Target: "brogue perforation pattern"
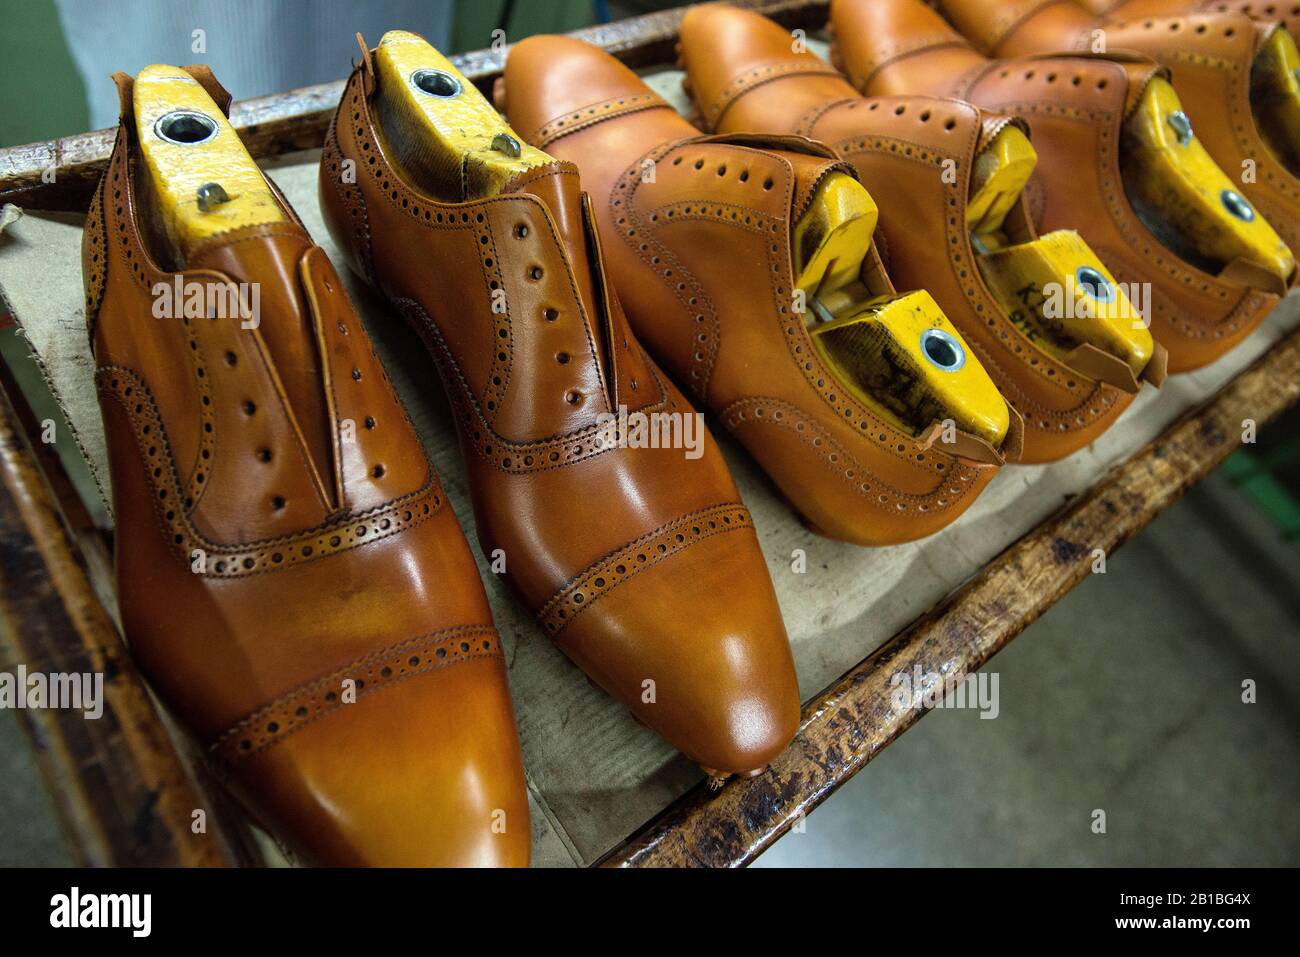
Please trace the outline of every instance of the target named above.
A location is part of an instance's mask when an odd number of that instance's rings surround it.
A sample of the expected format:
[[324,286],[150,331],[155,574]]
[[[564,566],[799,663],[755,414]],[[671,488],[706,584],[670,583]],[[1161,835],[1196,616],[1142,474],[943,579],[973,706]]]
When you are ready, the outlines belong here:
[[754,527],[752,517],[742,504],[716,506],[685,515],[639,538],[595,563],[574,578],[540,609],[537,617],[547,634],[554,637],[602,597],[637,574],[715,535]]
[[[1193,270],[1161,245],[1144,229],[1138,228],[1118,173],[1117,144],[1112,129],[1114,116],[1108,111],[1084,109],[1031,100],[1004,103],[998,107],[1028,118],[1036,115],[1053,115],[1092,124],[1097,131],[1100,145],[1097,157],[1103,196],[1112,221],[1127,241],[1131,251],[1139,257],[1146,268],[1154,266],[1185,287],[1197,289],[1202,295],[1215,297],[1226,305],[1234,290],[1205,273]],[[1202,314],[1174,308],[1165,297],[1153,297],[1150,305],[1154,314],[1190,339],[1217,340],[1238,332],[1246,318],[1258,313],[1262,292],[1248,291],[1231,311],[1217,323],[1208,323]],[[1122,282],[1135,281],[1125,267],[1125,260],[1101,248],[1097,252]]]
[[539,128],[533,136],[527,138],[530,143],[539,149],[543,149],[556,140],[609,119],[649,109],[669,106],[662,98],[652,92],[609,99],[552,119]]
[[[1267,151],[1258,149],[1260,142],[1249,97],[1249,71],[1245,63],[1235,58],[1224,58],[1186,48],[1151,50],[1153,56],[1176,71],[1178,64],[1212,69],[1227,74],[1227,86],[1236,93],[1225,98],[1236,145],[1243,158],[1253,161],[1265,184],[1278,192],[1290,203],[1300,203],[1300,179],[1291,174]],[[1189,34],[1193,37],[1204,37],[1215,32],[1227,39],[1240,35],[1238,23],[1220,24],[1208,18],[1189,17],[1114,23],[1115,28],[1135,28],[1148,33]],[[1288,217],[1280,216],[1275,224],[1287,239],[1296,235]]]
[[1300,36],[1300,4],[1296,3],[1291,4],[1270,2],[1262,3],[1253,3],[1249,2],[1236,4],[1216,3],[1210,0],[1202,3],[1202,9],[1211,10],[1222,13],[1233,12],[1268,20],[1277,19],[1283,20],[1293,36]]
[[[393,298],[393,304],[425,343],[444,377],[444,381],[455,382],[456,388],[447,390],[450,400],[455,409],[457,421],[463,422],[469,447],[500,471],[510,473],[523,473],[561,468],[618,449],[617,433],[604,424],[597,423],[567,435],[533,442],[519,442],[505,439],[494,430],[477,401],[435,323],[419,303],[412,299]],[[660,398],[642,410],[648,414],[660,411],[682,411],[675,400],[671,398],[657,371],[650,366]]]
[[814,420],[792,404],[771,397],[752,397],[735,402],[723,410],[722,417],[729,430],[737,434],[755,427],[770,426],[782,428],[797,435],[827,467],[843,481],[878,508],[901,514],[928,513],[954,507],[961,503],[973,487],[974,471],[968,467],[948,468],[949,455],[932,455],[919,447],[914,440],[899,441],[897,436],[878,430],[870,435],[877,443],[900,455],[909,453],[918,467],[927,467],[941,477],[935,489],[922,495],[904,493],[875,478],[858,460]]
[[85,260],[88,264],[85,297],[85,311],[89,338],[93,349],[95,330],[106,287],[107,265],[106,233],[107,228],[103,204],[103,195],[105,187],[105,179],[101,178],[92,198],[87,214],[84,235],[87,246]]
[[[353,174],[350,182],[343,178],[342,162],[347,158],[356,163],[355,157],[344,157],[338,144],[336,127],[337,113],[329,125],[321,159],[330,171],[345,210],[353,234],[358,263],[366,278],[372,285],[376,283],[373,262],[373,247],[368,214],[360,187]],[[360,113],[354,107],[353,122],[360,118]]]
[[[391,536],[426,521],[443,507],[446,501],[439,486],[431,480],[425,487],[382,507],[329,522],[317,528],[270,540],[231,545],[212,542],[203,537],[191,522],[165,430],[152,396],[141,378],[131,370],[106,365],[95,372],[99,393],[118,402],[130,418],[145,466],[150,470],[156,492],[154,510],[178,557],[190,565],[192,572],[210,577],[234,578],[273,571],[320,558]],[[195,565],[195,549],[203,551],[202,565]]]
[[732,103],[743,94],[759,86],[792,75],[822,75],[842,79],[839,73],[829,64],[819,59],[785,61],[780,63],[756,66],[736,76],[721,89],[711,102],[703,106],[703,118],[709,129],[713,130],[720,119]]
[[687,386],[700,401],[707,401],[707,391],[720,343],[720,324],[714,305],[703,285],[654,234],[636,207],[636,193],[642,182],[644,164],[647,159],[657,164],[678,148],[680,144],[670,143],[657,148],[633,164],[617,181],[609,199],[613,218],[622,238],[633,248],[644,263],[660,276],[695,324],[694,340]]
[[[210,474],[216,441],[216,419],[210,382],[201,347],[191,319],[186,317],[182,320],[186,337],[188,357],[200,400],[200,422],[198,450],[187,481],[183,506],[190,513],[200,500],[206,487],[205,482]],[[136,408],[135,412],[138,416],[142,409]]]
[[[491,625],[466,625],[411,639],[376,652],[281,696],[224,732],[208,749],[219,763],[228,766],[252,756],[286,738],[317,720],[410,678],[476,659],[503,658],[499,635]],[[344,701],[344,680],[354,681],[355,700]]]
[[[1044,380],[1071,394],[1080,403],[1072,409],[1060,412],[1046,408],[1016,387],[1001,361],[975,336],[967,336],[968,343],[999,383],[999,387],[1026,419],[1026,424],[1051,431],[1067,432],[1082,427],[1111,408],[1117,398],[1113,391],[1094,384],[1090,387],[1082,383],[1069,368],[1034,348],[983,287],[964,221],[961,192],[965,187],[964,182],[944,183],[947,194],[945,224],[951,267],[974,314],[1016,359],[1023,361]],[[936,167],[936,178],[945,159],[957,159],[954,155],[905,140],[877,136],[852,139],[836,144],[836,151],[850,161],[855,154],[889,152],[912,161]],[[881,108],[881,101],[870,101],[868,110]]]
[[[691,312],[698,327],[711,336],[707,342],[699,339],[692,354],[691,385],[705,401],[708,382],[720,339],[720,324],[702,284],[676,262],[671,253],[653,235],[653,230],[677,218],[706,219],[765,236],[775,319],[781,323],[787,348],[807,381],[838,418],[868,437],[885,436],[877,440],[888,454],[904,459],[911,468],[918,464],[905,453],[911,439],[852,398],[823,367],[812,346],[802,319],[794,315],[788,290],[793,287],[793,267],[790,261],[787,221],[744,206],[703,201],[674,204],[650,211],[636,211],[635,194],[641,182],[639,161],[624,174],[611,196],[611,206],[624,238],[661,277]],[[680,148],[679,161],[689,158],[691,142],[670,144],[650,154],[658,162]],[[697,159],[692,167],[716,176],[710,165]],[[774,187],[773,181],[755,179],[755,187],[766,190]],[[969,469],[950,456],[935,456],[946,460],[958,470]]]

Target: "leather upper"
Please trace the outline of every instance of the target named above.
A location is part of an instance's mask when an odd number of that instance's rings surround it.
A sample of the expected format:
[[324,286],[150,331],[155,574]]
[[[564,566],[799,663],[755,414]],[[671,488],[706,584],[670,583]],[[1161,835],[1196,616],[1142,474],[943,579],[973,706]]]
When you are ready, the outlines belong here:
[[1158,65],[1130,54],[1043,56],[994,60],[985,57],[918,0],[836,0],[831,9],[835,59],[856,87],[870,94],[922,93],[964,97],[984,108],[1006,111],[1027,120],[1040,161],[1030,187],[1031,211],[1039,229],[1076,228],[1121,283],[1151,283],[1149,302],[1152,335],[1169,350],[1169,372],[1194,369],[1216,359],[1242,339],[1271,312],[1279,297],[1247,284],[1228,269],[1216,277],[1169,252],[1140,221],[1125,193],[1118,162],[1123,123],[1152,76],[1166,75]]
[[[694,8],[683,21],[680,52],[703,117],[729,129],[761,129],[805,134],[830,144],[837,154],[852,164],[881,206],[878,236],[882,236],[891,277],[900,288],[927,288],[977,354],[1003,394],[1024,418],[1024,462],[1052,461],[1087,444],[1111,424],[1133,396],[1062,363],[1035,344],[1001,309],[981,278],[967,230],[965,212],[974,155],[1011,118],[952,99],[905,95],[865,99],[832,67],[809,52],[792,52],[789,32],[757,14],[720,4]],[[1020,220],[1027,240],[1034,236],[1022,201],[1011,216]],[[946,165],[958,171],[956,179],[942,175]]]
[[[512,47],[497,99],[526,140],[580,163],[597,211],[612,275],[638,332],[657,357],[743,442],[802,515],[821,533],[870,546],[902,541],[932,533],[964,511],[996,471],[996,465],[924,448],[841,388],[812,347],[802,316],[793,314],[790,235],[821,180],[832,171],[851,171],[825,148],[799,136],[733,134],[702,136],[617,59],[583,42],[563,37],[531,37]],[[873,251],[869,267],[887,288],[888,281]]]
[[1096,15],[1131,21],[1143,17],[1173,17],[1181,14],[1202,13],[1238,13],[1262,22],[1281,21],[1294,36],[1300,37],[1300,3],[1279,3],[1274,0],[1078,0],[1079,5]]
[[[371,108],[377,82],[364,63],[350,78],[327,140],[321,175],[322,210],[340,246],[424,337],[435,357],[454,412],[473,492],[479,540],[487,556],[504,556],[507,577],[553,640],[597,682],[681,751],[712,770],[737,773],[762,767],[790,741],[798,722],[799,696],[787,638],[754,528],[715,442],[704,432],[700,457],[688,458],[685,449],[635,447],[604,418],[622,412],[692,416],[691,405],[638,346],[608,279],[590,208],[573,164],[557,162],[524,173],[498,195],[463,202],[435,199],[399,177],[378,138]],[[356,158],[356,183],[346,183],[336,174],[344,158]]]
[[[286,206],[287,222],[219,234],[180,268],[156,258],[148,196],[140,190],[129,76],[117,75],[124,110],[113,153],[87,216],[83,253],[91,340],[110,458],[119,607],[132,653],[164,702],[207,747],[220,773],[285,847],[306,862],[332,864],[527,864],[530,836],[522,766],[500,644],[473,560],[442,489],[331,264]],[[156,318],[159,290],[179,284],[203,294],[231,283],[257,283],[259,313],[187,308]],[[190,69],[226,103],[206,69]],[[504,815],[505,833],[494,831],[494,813]]]
[[1234,178],[1251,163],[1256,175],[1242,184],[1242,190],[1291,248],[1300,248],[1300,179],[1268,148],[1254,119],[1250,100],[1251,68],[1257,52],[1278,23],[1255,21],[1245,14],[1222,12],[1161,15],[1136,8],[1119,10],[1100,18],[1071,0],[942,0],[941,9],[958,30],[985,54],[1001,57],[1092,50],[1100,37],[1108,50],[1135,51],[1170,69],[1172,82],[1195,127],[1197,137],[1221,168]]

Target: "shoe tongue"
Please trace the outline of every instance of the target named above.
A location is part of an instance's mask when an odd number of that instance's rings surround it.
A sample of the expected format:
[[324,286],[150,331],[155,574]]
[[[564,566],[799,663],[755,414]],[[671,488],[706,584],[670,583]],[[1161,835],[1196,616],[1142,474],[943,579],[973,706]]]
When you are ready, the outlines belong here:
[[303,291],[299,271],[299,260],[314,244],[304,229],[290,222],[236,229],[219,235],[190,254],[186,268],[218,271],[238,283],[258,283],[257,332],[261,335],[316,467],[322,475],[330,475],[331,459],[327,409],[322,389],[322,374],[314,320]]
[[530,170],[514,179],[503,188],[503,192],[530,193],[546,205],[555,221],[561,242],[568,256],[582,296],[584,307],[591,311],[595,307],[584,221],[581,186],[576,166],[570,163],[557,161]]
[[503,193],[529,193],[544,203],[555,221],[560,241],[570,262],[583,307],[587,312],[592,332],[598,342],[604,344],[603,324],[596,295],[585,227],[581,186],[576,166],[568,162],[558,161],[528,170],[505,185]]

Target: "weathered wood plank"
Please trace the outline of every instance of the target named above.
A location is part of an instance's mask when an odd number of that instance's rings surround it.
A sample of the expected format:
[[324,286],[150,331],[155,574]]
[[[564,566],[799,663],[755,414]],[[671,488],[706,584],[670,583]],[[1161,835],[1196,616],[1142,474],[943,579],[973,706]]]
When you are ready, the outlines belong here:
[[[47,485],[4,388],[0,386],[0,667],[11,672],[21,663],[31,673],[103,673],[103,715],[88,720],[80,710],[18,710],[60,814],[83,863],[91,865],[208,865],[237,863],[244,859],[221,824],[220,803],[205,799],[183,765],[108,614],[93,591],[52,492]],[[192,811],[207,810],[207,834],[191,833]]]
[[938,608],[878,650],[805,706],[800,731],[792,746],[759,778],[732,781],[716,794],[697,787],[603,860],[603,866],[737,866],[747,864],[887,747],[925,712],[911,709],[896,711],[891,704],[891,676],[920,666],[923,672],[939,672],[944,662],[960,673],[973,673],[1091,572],[1094,548],[1110,553],[1130,538],[1241,445],[1243,419],[1263,424],[1300,399],[1300,332],[1293,332],[1220,391],[1209,403],[1190,412],[1083,495],[1014,544]]

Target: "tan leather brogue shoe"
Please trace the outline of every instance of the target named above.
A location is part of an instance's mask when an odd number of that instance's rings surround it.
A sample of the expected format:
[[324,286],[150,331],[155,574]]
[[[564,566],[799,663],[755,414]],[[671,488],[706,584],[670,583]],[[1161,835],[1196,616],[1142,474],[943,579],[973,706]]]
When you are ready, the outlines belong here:
[[226,117],[230,98],[204,67],[150,66],[133,78],[116,74],[123,112],[113,152],[87,217],[83,252],[88,322],[110,458],[119,606],[131,652],[166,705],[209,750],[218,770],[259,821],[303,862],[338,865],[527,865],[530,842],[527,796],[502,651],[470,550],[399,398],[395,394],[332,265],[248,155]]
[[369,278],[428,341],[451,401],[473,489],[478,534],[484,553],[504,559],[506,576],[560,648],[639,719],[714,774],[756,772],[787,745],[797,728],[800,701],[788,641],[752,523],[714,441],[688,402],[638,346],[609,281],[590,209],[575,167],[522,144],[492,107],[438,52],[412,33],[391,32],[374,51],[364,48],[327,137],[319,184],[327,223],[359,273]]
[[1199,141],[1255,208],[1267,218],[1290,247],[1300,248],[1300,83],[1295,72],[1300,66],[1300,54],[1290,33],[1280,23],[1255,21],[1241,13],[1221,12],[1161,16],[1136,9],[1099,17],[1069,0],[943,0],[938,6],[958,30],[985,55],[1002,57],[1078,51],[1086,53],[1125,49],[1148,56],[1170,70],[1170,78]]
[[[982,108],[1007,111],[1029,122],[1040,161],[1030,191],[1032,217],[1044,230],[1075,227],[1135,299],[1140,296],[1155,339],[1168,349],[1170,372],[1186,371],[1210,363],[1246,336],[1272,309],[1295,274],[1294,256],[1265,219],[1256,214],[1193,136],[1163,67],[1130,54],[989,60],[918,0],[837,0],[832,6],[833,58],[859,90],[872,95],[921,93],[963,96]],[[1230,208],[1225,196],[1241,201]]]
[[[799,136],[702,136],[625,66],[601,50],[570,37],[531,37],[513,47],[498,92],[512,120],[530,141],[581,165],[596,206],[610,267],[633,323],[656,356],[738,437],[817,532],[864,545],[890,544],[929,535],[962,514],[1018,444],[1020,427],[975,356],[936,365],[924,350],[925,336],[942,337],[965,357],[965,345],[926,291],[896,296],[871,242],[877,209],[852,170],[823,147]],[[935,441],[935,422],[953,422],[952,446]]]
[[1114,19],[1130,21],[1146,17],[1168,17],[1197,13],[1235,13],[1245,15],[1263,23],[1282,22],[1294,38],[1300,37],[1300,3],[1271,0],[1078,0],[1078,5],[1098,16],[1106,16]]
[[[1082,448],[1113,423],[1145,380],[1162,381],[1165,357],[1099,259],[1072,230],[1037,236],[1021,195],[1035,162],[1023,123],[955,101],[914,95],[864,100],[831,66],[807,50],[797,50],[788,31],[754,12],[724,5],[693,7],[682,23],[680,53],[703,121],[714,129],[803,133],[826,142],[854,167],[873,194],[881,197],[880,225],[891,275],[904,286],[928,288],[991,373],[998,387],[1024,419],[1023,462],[1048,462]],[[1079,291],[1069,308],[1053,309],[1052,289]]]

